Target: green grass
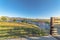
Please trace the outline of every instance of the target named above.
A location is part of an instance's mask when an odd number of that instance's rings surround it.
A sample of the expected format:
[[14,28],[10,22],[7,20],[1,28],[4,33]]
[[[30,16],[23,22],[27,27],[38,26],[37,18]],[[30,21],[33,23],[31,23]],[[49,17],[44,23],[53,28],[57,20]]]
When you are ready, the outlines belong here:
[[[39,28],[38,28],[38,26],[32,24],[28,24],[28,23],[9,23],[9,22],[0,22],[0,38],[16,38],[16,37],[20,37],[20,36],[41,36],[42,35],[42,36],[45,35],[44,32],[41,33]],[[17,26],[14,25],[19,24]],[[13,24],[13,26],[11,26]],[[24,25],[23,27],[22,25]],[[42,34],[40,35],[40,34]],[[18,26],[19,25],[19,26]],[[34,35],[35,34],[35,35]]]

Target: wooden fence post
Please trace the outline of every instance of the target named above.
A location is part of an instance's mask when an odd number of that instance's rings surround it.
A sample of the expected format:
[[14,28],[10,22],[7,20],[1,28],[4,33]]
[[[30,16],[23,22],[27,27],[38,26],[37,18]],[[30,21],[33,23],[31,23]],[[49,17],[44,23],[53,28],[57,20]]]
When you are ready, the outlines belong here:
[[54,36],[57,35],[57,28],[54,27],[54,17],[51,17],[50,22],[50,35]]

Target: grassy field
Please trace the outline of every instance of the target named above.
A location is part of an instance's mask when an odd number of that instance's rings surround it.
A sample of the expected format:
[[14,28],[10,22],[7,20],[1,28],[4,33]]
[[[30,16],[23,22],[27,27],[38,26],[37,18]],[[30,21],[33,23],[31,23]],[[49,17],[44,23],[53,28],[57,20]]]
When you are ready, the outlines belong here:
[[[9,37],[14,38],[16,38],[22,36],[33,35],[35,32],[36,36],[39,31],[37,30],[39,30],[38,26],[31,24],[26,23],[22,23],[10,22],[0,22],[0,38],[8,38],[6,37],[11,38]],[[37,33],[37,31],[38,31],[38,32]]]
[[[28,36],[44,36],[46,34],[44,32],[39,29],[41,28],[37,28],[39,27],[33,24],[23,23],[10,22],[0,22],[0,38],[15,38]],[[41,31],[41,32],[40,33],[40,31]]]
[[35,25],[26,23],[22,23],[10,22],[0,22],[0,26],[5,26],[16,27],[14,26],[22,27],[20,26],[30,28],[38,27]]

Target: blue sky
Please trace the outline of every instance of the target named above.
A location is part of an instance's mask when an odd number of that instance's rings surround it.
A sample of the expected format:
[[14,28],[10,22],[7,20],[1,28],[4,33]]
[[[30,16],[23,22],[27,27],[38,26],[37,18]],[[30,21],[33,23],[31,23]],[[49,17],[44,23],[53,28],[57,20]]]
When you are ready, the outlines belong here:
[[43,18],[49,18],[53,16],[60,16],[60,0],[0,0],[0,16],[6,16],[17,17],[30,18],[40,18],[38,19]]

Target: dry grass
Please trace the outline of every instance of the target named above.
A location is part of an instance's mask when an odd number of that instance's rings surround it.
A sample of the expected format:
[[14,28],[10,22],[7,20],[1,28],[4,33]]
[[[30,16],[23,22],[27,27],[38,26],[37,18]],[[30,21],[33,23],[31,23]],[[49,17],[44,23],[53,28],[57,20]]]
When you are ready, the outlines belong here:
[[33,28],[38,26],[35,25],[26,23],[22,23],[10,22],[0,22],[0,26],[5,26],[9,27],[7,26],[14,27],[20,27],[23,26],[21,27]]

